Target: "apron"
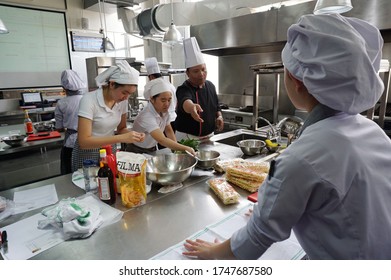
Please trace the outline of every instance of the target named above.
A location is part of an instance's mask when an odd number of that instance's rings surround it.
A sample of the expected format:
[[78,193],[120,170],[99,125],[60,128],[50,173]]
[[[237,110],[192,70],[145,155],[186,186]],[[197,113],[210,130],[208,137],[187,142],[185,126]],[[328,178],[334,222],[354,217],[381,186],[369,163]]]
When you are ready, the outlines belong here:
[[[81,149],[77,140],[73,149],[72,154],[72,171],[74,172],[82,168],[83,164],[83,161],[87,159],[94,160],[99,163],[100,162],[100,158],[99,151],[101,148],[86,149]],[[116,144],[114,144],[110,146],[112,146],[112,150],[113,154],[116,154],[117,149]]]

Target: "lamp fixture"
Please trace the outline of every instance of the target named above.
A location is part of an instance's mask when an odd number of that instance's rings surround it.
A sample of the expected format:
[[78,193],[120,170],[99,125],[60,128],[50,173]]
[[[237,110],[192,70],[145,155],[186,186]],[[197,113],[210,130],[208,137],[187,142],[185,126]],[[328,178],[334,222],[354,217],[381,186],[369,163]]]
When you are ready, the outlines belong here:
[[316,15],[321,14],[340,13],[338,14],[344,13],[350,11],[353,7],[351,1],[352,0],[317,0],[317,2],[315,6],[314,13]]
[[113,44],[110,40],[105,33],[106,32],[107,32],[106,18],[105,7],[105,0],[102,1],[103,4],[103,14],[105,29],[103,29],[102,18],[102,14],[101,1],[99,0],[98,1],[99,8],[99,12],[100,18],[101,28],[99,32],[100,33],[103,35],[102,47],[103,51],[111,50],[115,50],[115,48]]
[[1,19],[0,20],[0,34],[6,34],[10,32],[8,30]]
[[182,41],[182,36],[178,29],[176,27],[174,23],[173,6],[173,0],[171,0],[171,25],[170,25],[168,30],[165,34],[163,40],[163,41],[172,45],[178,43]]

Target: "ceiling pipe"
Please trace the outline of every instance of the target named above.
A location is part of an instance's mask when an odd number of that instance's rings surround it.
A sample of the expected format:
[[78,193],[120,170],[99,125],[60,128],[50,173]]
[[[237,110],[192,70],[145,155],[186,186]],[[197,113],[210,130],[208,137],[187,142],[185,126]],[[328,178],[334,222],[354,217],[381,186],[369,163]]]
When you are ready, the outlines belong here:
[[[136,15],[134,11],[121,7],[117,8],[118,19],[121,19],[125,30],[129,34],[138,34],[142,36],[149,36],[158,35],[162,36],[169,28],[171,24],[171,8],[175,17],[175,26],[187,26],[207,23],[252,13],[252,10],[259,6],[259,0],[243,0],[239,1],[219,0],[209,0],[211,1],[193,2],[180,2],[169,4],[160,4],[144,10],[140,13]],[[277,0],[269,0],[268,2],[274,2]],[[281,3],[285,1],[277,1]]]

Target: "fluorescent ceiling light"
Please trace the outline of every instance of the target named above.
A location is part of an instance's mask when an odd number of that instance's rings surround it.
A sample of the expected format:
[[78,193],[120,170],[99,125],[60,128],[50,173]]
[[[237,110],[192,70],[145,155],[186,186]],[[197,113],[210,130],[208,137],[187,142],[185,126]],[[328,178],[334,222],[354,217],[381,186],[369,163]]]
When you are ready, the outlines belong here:
[[10,32],[8,30],[1,19],[0,20],[0,34],[6,34]]

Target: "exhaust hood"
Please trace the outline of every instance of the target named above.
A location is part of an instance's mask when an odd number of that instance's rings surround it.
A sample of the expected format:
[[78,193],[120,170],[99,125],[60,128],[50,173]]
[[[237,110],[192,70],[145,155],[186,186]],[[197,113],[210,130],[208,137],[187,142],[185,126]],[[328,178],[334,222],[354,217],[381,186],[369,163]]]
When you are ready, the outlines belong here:
[[[203,52],[209,54],[218,56],[270,52],[277,52],[281,51],[286,41],[286,36],[289,26],[297,21],[303,14],[312,14],[315,6],[316,1],[312,1],[292,6],[282,7],[278,9],[274,9],[264,12],[202,24],[190,26],[190,35],[196,37],[200,47]],[[391,19],[389,12],[391,4],[389,0],[355,0],[353,3],[354,8],[349,12],[344,14],[344,16],[355,17],[371,22],[381,30],[385,42],[390,39],[391,27]]]

